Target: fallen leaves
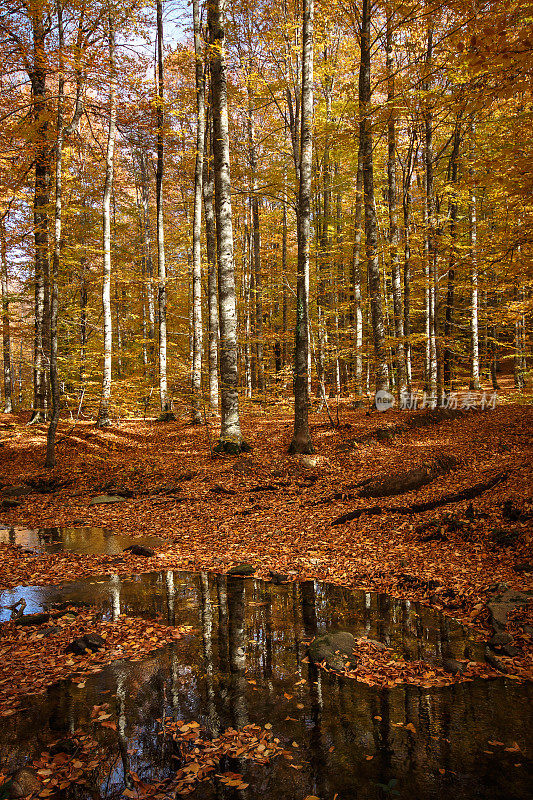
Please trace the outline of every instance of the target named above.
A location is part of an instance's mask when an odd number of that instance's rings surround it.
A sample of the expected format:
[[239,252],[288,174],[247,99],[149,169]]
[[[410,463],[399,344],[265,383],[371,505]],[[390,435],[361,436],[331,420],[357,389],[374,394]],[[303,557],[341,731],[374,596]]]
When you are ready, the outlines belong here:
[[[73,608],[73,614],[67,614],[54,621],[54,625],[46,637],[42,637],[42,627],[27,626],[23,629],[15,626],[13,622],[0,624],[0,716],[7,717],[15,713],[24,695],[40,693],[54,682],[76,675],[76,688],[85,688],[85,681],[81,678],[120,658],[138,659],[164,645],[177,640],[190,631],[187,627],[164,626],[141,618],[121,616],[114,621],[96,619],[93,610]],[[100,634],[105,641],[105,648],[93,653],[88,651],[82,656],[74,656],[64,652],[70,641],[89,631]]]

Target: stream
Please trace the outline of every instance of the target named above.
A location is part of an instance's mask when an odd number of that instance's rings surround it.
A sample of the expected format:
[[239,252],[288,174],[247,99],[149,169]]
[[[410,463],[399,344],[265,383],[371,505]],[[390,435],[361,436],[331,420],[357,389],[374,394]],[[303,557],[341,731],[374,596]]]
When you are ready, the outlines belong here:
[[[74,680],[53,685],[45,694],[29,697],[21,712],[4,719],[0,728],[0,772],[26,765],[59,738],[80,730],[91,733],[106,748],[96,788],[99,797],[119,797],[124,789],[124,773],[130,770],[149,783],[172,774],[173,753],[160,733],[163,718],[196,721],[214,738],[229,727],[271,723],[273,735],[294,755],[292,762],[281,756],[264,765],[229,759],[220,767],[244,775],[245,790],[223,786],[217,778],[197,784],[193,798],[303,800],[310,795],[325,800],[361,798],[445,798],[530,799],[533,782],[533,685],[509,679],[479,680],[433,689],[405,686],[388,689],[375,688],[319,670],[305,660],[306,646],[316,633],[339,629],[382,641],[401,657],[439,663],[444,655],[481,661],[483,649],[458,622],[420,605],[381,594],[309,581],[276,586],[264,581],[204,573],[162,571],[127,577],[113,575],[46,587],[18,587],[0,593],[0,605],[6,606],[23,597],[29,614],[55,602],[89,603],[108,619],[124,613],[168,624],[193,626],[191,634],[137,662],[119,661],[85,679],[80,688]],[[91,721],[93,706],[107,702],[115,731]],[[97,796],[81,786],[69,788],[66,796],[75,800]]]

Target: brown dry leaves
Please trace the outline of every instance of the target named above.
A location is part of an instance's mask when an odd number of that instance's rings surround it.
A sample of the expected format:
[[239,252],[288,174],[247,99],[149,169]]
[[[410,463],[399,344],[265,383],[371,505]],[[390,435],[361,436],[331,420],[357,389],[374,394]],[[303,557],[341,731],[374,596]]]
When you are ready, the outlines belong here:
[[[3,447],[4,465],[0,464],[0,480],[9,486],[42,477],[70,483],[51,494],[32,494],[22,499],[22,506],[2,515],[3,521],[35,528],[62,525],[102,526],[119,533],[162,535],[169,543],[155,558],[84,556],[66,553],[35,559],[0,545],[1,583],[53,583],[70,578],[113,571],[119,575],[162,568],[223,571],[236,562],[248,561],[258,568],[257,577],[267,577],[269,569],[294,572],[297,579],[316,578],[350,586],[360,586],[427,603],[488,634],[488,617],[484,607],[492,585],[502,582],[515,589],[533,589],[533,574],[514,572],[515,564],[533,558],[532,527],[526,522],[512,523],[520,532],[516,546],[496,546],[490,534],[494,526],[509,525],[502,516],[502,505],[507,498],[531,510],[531,468],[533,461],[533,408],[525,406],[504,406],[421,427],[404,428],[411,414],[397,411],[369,415],[340,406],[341,427],[333,431],[324,415],[311,414],[312,439],[322,460],[314,470],[306,469],[285,453],[292,431],[291,413],[281,410],[267,414],[243,415],[242,428],[253,449],[245,471],[234,471],[235,458],[210,458],[205,429],[178,422],[163,425],[134,419],[100,432],[83,422],[58,447],[58,467],[48,474],[42,469],[46,428],[23,429]],[[462,467],[415,492],[379,500],[384,514],[374,517],[365,516],[338,528],[329,527],[333,518],[369,502],[363,499],[342,499],[353,493],[353,485],[382,473],[406,470],[431,460],[437,452],[457,457]],[[424,541],[415,528],[422,523],[439,523],[440,510],[410,517],[389,514],[386,508],[434,499],[504,470],[510,472],[510,478],[473,501],[474,511],[487,514],[468,523],[467,533],[447,529],[443,541]],[[88,506],[89,500],[111,480],[134,493],[134,497],[115,506]],[[467,500],[444,509],[463,518],[469,504]],[[392,438],[376,439],[376,430],[399,428]],[[531,637],[519,641],[525,652],[531,650]],[[235,494],[212,492],[217,483]]]
[[[0,718],[15,713],[24,695],[39,693],[58,680],[70,677],[75,674],[78,678],[100,670],[105,665],[124,657],[136,660],[164,645],[180,638],[191,629],[165,626],[139,618],[121,616],[114,622],[94,619],[92,611],[73,609],[75,616],[64,616],[51,623],[60,630],[47,634],[44,626],[17,627],[12,623],[0,624]],[[97,633],[107,641],[104,648],[99,651],[81,656],[65,653],[65,649],[71,641],[87,632]]]

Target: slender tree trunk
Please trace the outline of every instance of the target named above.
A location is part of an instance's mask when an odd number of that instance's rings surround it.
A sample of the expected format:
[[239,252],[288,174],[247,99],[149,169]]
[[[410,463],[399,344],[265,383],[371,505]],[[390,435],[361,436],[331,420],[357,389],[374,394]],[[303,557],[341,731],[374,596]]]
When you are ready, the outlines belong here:
[[214,185],[212,131],[212,116],[208,109],[207,122],[206,150],[204,162],[203,190],[208,276],[208,351],[209,373],[209,405],[212,412],[218,412],[219,398],[218,373],[218,348],[219,336],[218,303],[216,237],[216,231],[214,207]]
[[312,159],[313,97],[313,32],[314,0],[303,0],[302,53],[302,82],[300,158],[299,165],[298,222],[298,252],[294,374],[294,433],[289,449],[290,453],[313,453],[314,449],[310,438],[308,418],[309,408],[308,378],[309,332],[308,310],[309,290],[310,205],[311,193]]
[[87,305],[88,301],[87,278],[87,260],[84,254],[80,260],[80,374],[80,383],[85,384],[86,378],[87,344]]
[[[426,329],[428,340],[427,386],[429,405],[433,408],[437,402],[437,367],[436,332],[436,234],[433,162],[433,116],[429,106],[424,112],[425,146],[425,181],[426,195],[425,199],[427,223],[426,228],[426,247],[427,263],[426,267],[427,287],[427,295],[426,304],[427,310]],[[426,57],[426,74],[425,89],[429,92],[429,75],[431,70],[433,51],[433,30],[429,27]]]
[[[477,219],[476,192],[474,182],[474,170],[471,162],[469,170],[470,179],[469,222],[469,236],[471,271],[471,309],[470,322],[471,344],[471,365],[470,388],[477,391],[480,387],[479,370],[479,341],[478,318],[478,274],[477,251]],[[473,159],[474,141],[473,143],[474,129],[472,125],[471,132],[471,139],[470,158]]]
[[153,285],[153,268],[151,235],[150,231],[149,180],[147,165],[147,155],[142,149],[139,153],[139,162],[141,181],[142,218],[143,255],[145,267],[145,292],[148,317],[147,335],[148,341],[148,360],[150,380],[151,385],[155,384],[155,309]]
[[115,37],[114,22],[110,13],[109,18],[109,54],[110,62],[109,121],[106,154],[106,170],[103,201],[103,284],[102,288],[104,343],[104,358],[101,400],[96,425],[101,428],[110,425],[109,410],[111,392],[112,370],[112,329],[111,306],[111,200],[113,188],[114,170],[114,150],[116,127],[116,83],[115,60]]
[[253,345],[256,381],[255,386],[260,393],[264,393],[263,336],[263,313],[261,255],[259,207],[259,202],[257,182],[257,156],[255,138],[254,97],[251,81],[252,66],[250,63],[250,75],[247,88],[248,98],[248,133],[249,155],[252,182],[250,199],[252,223],[252,229],[253,293]]
[[379,261],[378,256],[378,237],[375,207],[372,144],[371,93],[371,35],[370,30],[371,0],[363,0],[361,31],[361,59],[359,81],[360,125],[360,146],[362,153],[364,196],[366,251],[368,270],[368,277],[376,369],[376,391],[389,391],[389,377],[386,353]]
[[399,252],[399,235],[397,215],[396,164],[396,124],[394,64],[393,53],[394,42],[393,31],[393,13],[387,6],[386,23],[386,66],[389,114],[387,130],[388,150],[387,170],[388,182],[389,230],[389,247],[392,284],[394,326],[396,345],[397,392],[400,402],[407,392],[407,384],[404,341],[404,316],[402,294],[402,287]]
[[282,205],[282,329],[283,333],[282,344],[282,366],[285,367],[288,361],[288,299],[287,284],[288,280],[287,259],[287,238],[288,234],[287,225],[287,179],[286,168],[284,164],[284,187]]
[[453,187],[450,196],[450,208],[449,212],[450,228],[450,251],[448,271],[448,280],[444,329],[443,374],[444,389],[449,392],[452,388],[452,367],[453,351],[452,346],[453,338],[452,334],[453,324],[455,281],[455,271],[457,256],[457,224],[458,202],[456,191],[456,186],[458,174],[458,163],[460,143],[460,124],[457,120],[454,135],[453,147],[450,159],[450,181]]
[[195,177],[193,227],[192,301],[193,327],[192,393],[192,424],[198,424],[202,422],[202,387],[201,383],[202,359],[202,308],[201,285],[201,232],[202,222],[201,218],[202,198],[203,164],[205,144],[205,83],[203,50],[201,38],[200,13],[200,5],[199,0],[193,0],[194,43],[195,51],[196,73],[197,121]]
[[0,230],[1,285],[2,297],[2,317],[3,361],[4,403],[4,413],[12,413],[12,390],[11,357],[10,323],[9,300],[9,288],[7,258],[7,251],[6,234],[4,222],[0,221]]
[[175,418],[168,398],[167,379],[167,306],[166,272],[164,238],[163,201],[164,149],[164,89],[162,0],[157,0],[157,151],[156,186],[157,240],[158,275],[159,345],[159,385],[161,410],[160,421],[169,421]]
[[404,272],[403,276],[404,286],[404,330],[405,342],[406,376],[408,389],[410,393],[412,382],[411,345],[410,297],[411,291],[411,244],[410,240],[411,230],[411,205],[412,199],[411,186],[414,156],[414,131],[409,131],[409,146],[405,172],[403,194],[403,212],[404,226],[403,230],[404,240]]
[[221,419],[220,437],[217,450],[232,453],[240,452],[244,444],[240,428],[238,397],[238,359],[236,301],[233,248],[228,114],[225,45],[225,10],[226,0],[215,0],[209,5],[208,20],[210,35],[210,57],[213,121],[214,165],[219,307],[220,341]]
[[352,324],[354,333],[355,344],[354,362],[355,404],[360,405],[362,401],[363,387],[363,322],[361,276],[361,252],[362,228],[363,192],[362,150],[359,146],[358,155],[358,162],[356,180],[356,187],[354,233],[354,239],[351,282],[352,286],[353,300]]
[[59,64],[56,149],[55,172],[54,248],[51,282],[50,325],[50,362],[49,367],[52,404],[52,414],[47,434],[47,445],[45,463],[45,468],[52,468],[56,465],[55,444],[56,433],[60,415],[60,392],[58,370],[58,288],[61,253],[62,199],[62,172],[63,122],[64,75],[63,54],[64,46],[63,13],[61,0],[56,0],[56,6],[58,22],[59,56]]
[[45,339],[47,326],[46,313],[48,305],[46,295],[49,269],[48,232],[50,193],[50,169],[51,151],[48,139],[49,122],[46,95],[46,34],[41,10],[36,6],[32,16],[33,38],[33,68],[30,75],[31,82],[36,145],[35,150],[34,217],[35,253],[35,326],[34,349],[34,396],[31,423],[44,422],[46,415]]

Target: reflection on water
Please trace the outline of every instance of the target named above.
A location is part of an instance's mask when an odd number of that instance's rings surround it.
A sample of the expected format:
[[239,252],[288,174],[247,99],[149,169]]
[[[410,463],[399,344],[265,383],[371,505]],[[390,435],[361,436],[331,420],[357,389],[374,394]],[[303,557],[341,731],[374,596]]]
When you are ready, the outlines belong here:
[[[32,603],[27,612],[59,600],[91,602],[108,616],[124,613],[194,626],[196,633],[137,663],[120,662],[87,679],[83,689],[67,681],[54,687],[45,696],[30,699],[24,712],[5,720],[0,731],[0,771],[26,763],[61,734],[80,729],[90,731],[107,747],[107,755],[90,791],[77,787],[72,797],[112,796],[122,791],[129,770],[148,782],[170,774],[173,762],[169,743],[158,735],[163,719],[196,720],[214,737],[229,726],[270,723],[281,744],[294,752],[294,768],[282,756],[266,766],[254,766],[243,760],[229,761],[220,766],[243,774],[250,787],[242,791],[224,787],[216,780],[200,785],[194,798],[282,798],[298,800],[314,794],[322,800],[368,798],[529,798],[532,774],[533,696],[531,685],[503,679],[471,682],[434,690],[406,687],[381,690],[331,676],[306,663],[305,643],[317,632],[341,627],[385,642],[406,657],[438,660],[444,655],[480,657],[480,652],[457,623],[403,600],[312,582],[279,586],[232,577],[166,571],[123,579],[89,580],[58,587],[27,587],[0,594],[2,606],[24,596]],[[118,730],[112,731],[91,723],[91,708],[106,701]]]
[[30,529],[19,527],[0,527],[0,544],[11,544],[20,546],[25,550],[34,552],[38,554],[63,552],[68,551],[76,553],[91,555],[118,555],[127,547],[134,543],[148,547],[155,548],[162,545],[163,541],[160,537],[152,536],[133,537],[126,535],[114,534],[107,529],[95,527],[81,527]]

